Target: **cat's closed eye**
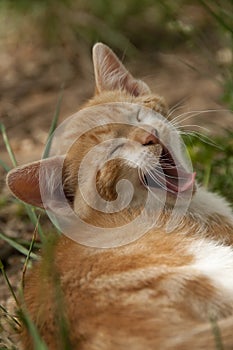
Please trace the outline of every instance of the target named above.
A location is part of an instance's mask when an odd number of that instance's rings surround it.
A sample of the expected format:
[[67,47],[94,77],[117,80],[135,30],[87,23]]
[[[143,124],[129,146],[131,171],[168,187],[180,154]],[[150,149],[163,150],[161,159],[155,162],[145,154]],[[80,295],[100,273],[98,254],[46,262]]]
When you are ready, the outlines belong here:
[[121,143],[117,144],[119,145],[113,146],[113,149],[110,151],[109,156],[111,156],[122,147],[123,147],[125,143],[123,142]]
[[141,109],[138,109],[136,116],[136,121],[141,122],[141,114],[140,116]]

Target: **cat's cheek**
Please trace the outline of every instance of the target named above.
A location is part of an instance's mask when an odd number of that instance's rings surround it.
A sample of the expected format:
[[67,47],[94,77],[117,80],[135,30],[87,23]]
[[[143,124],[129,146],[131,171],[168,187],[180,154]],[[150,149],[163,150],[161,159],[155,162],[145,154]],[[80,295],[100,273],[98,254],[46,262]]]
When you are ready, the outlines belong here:
[[107,201],[112,201],[116,200],[118,196],[117,189],[117,184],[121,178],[122,171],[123,165],[123,161],[119,159],[113,159],[109,161],[105,163],[105,164],[101,169],[97,171],[96,178],[96,183],[93,185],[96,186],[97,191],[101,198]]

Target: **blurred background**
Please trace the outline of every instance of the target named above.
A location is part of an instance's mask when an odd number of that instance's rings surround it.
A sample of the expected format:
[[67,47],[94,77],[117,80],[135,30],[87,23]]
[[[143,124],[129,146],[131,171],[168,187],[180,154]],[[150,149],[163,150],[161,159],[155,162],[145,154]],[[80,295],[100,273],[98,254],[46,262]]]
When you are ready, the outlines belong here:
[[[22,263],[12,243],[7,242],[6,236],[18,242],[23,239],[25,246],[30,241],[34,227],[21,204],[13,200],[5,186],[5,176],[8,169],[13,167],[9,154],[9,144],[19,164],[40,159],[55,112],[59,110],[59,122],[76,112],[82,103],[94,93],[94,78],[91,57],[91,50],[94,43],[101,41],[110,46],[117,54],[134,76],[145,80],[153,91],[164,96],[170,107],[174,107],[174,117],[183,113],[182,130],[190,130],[184,137],[200,181],[203,185],[224,195],[232,203],[233,199],[233,104],[233,0],[81,0],[0,0],[0,123],[1,128],[0,141],[0,232],[0,257],[7,267],[13,286],[17,284],[18,276]],[[0,301],[4,302],[10,291],[0,282]],[[41,217],[42,223],[47,220]]]

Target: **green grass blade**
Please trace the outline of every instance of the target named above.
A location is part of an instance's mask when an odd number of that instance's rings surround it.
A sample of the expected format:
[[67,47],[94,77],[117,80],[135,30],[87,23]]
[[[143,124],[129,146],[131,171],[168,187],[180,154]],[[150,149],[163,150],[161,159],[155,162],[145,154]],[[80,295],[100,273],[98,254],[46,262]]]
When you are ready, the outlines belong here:
[[33,340],[33,349],[36,350],[48,350],[48,348],[45,343],[42,339],[35,325],[30,318],[27,312],[26,311],[21,309],[19,313],[21,319],[25,325],[27,329]]
[[27,213],[29,217],[31,222],[33,223],[34,227],[38,226],[37,227],[38,229],[38,233],[42,242],[46,239],[41,226],[39,222],[39,220],[35,212],[35,208],[27,204],[23,203],[25,207]]
[[205,168],[204,178],[203,180],[203,184],[205,188],[208,188],[209,186],[211,171],[212,165],[211,167],[211,162],[208,162]]
[[209,6],[206,1],[202,0],[199,0],[199,1],[207,11],[208,12],[212,15],[219,24],[227,31],[233,35],[233,28],[224,20],[223,16],[220,15]]
[[[29,248],[31,245],[31,241],[24,239],[19,238],[19,240],[17,237],[17,242],[22,245]],[[38,250],[39,248],[40,250],[42,246],[41,242],[34,242],[33,247],[34,248]]]
[[0,166],[7,172],[11,170],[11,169],[5,162],[0,159]]
[[2,133],[3,139],[5,145],[10,158],[12,163],[15,167],[17,166],[17,162],[11,147],[9,141],[8,137],[6,133],[5,127],[1,122],[0,124],[0,128]]
[[8,285],[10,291],[17,305],[19,306],[19,303],[13,289],[11,284],[9,280],[5,271],[4,265],[3,264],[0,258],[0,269],[2,273],[7,285]]
[[[40,224],[38,224],[38,218],[35,212],[35,208],[25,203],[23,203],[24,206],[31,222],[32,222],[34,226],[38,225],[38,232],[41,239],[43,241],[45,238],[42,228]],[[1,130],[4,142],[6,148],[12,163],[15,168],[17,166],[17,162],[12,149],[6,132],[5,127],[1,122],[0,124],[0,130]]]
[[22,278],[21,280],[22,288],[24,288],[24,284],[25,274],[27,269],[28,263],[30,258],[33,253],[32,252],[36,238],[37,234],[38,226],[39,222],[39,218],[38,221],[36,228],[35,226],[35,228],[31,242],[29,247],[28,254],[25,260],[22,273]]
[[[30,250],[26,248],[22,245],[17,242],[13,239],[0,232],[0,238],[9,244],[15,249],[21,253],[22,254],[26,256],[28,255],[29,251]],[[36,254],[32,253],[31,254],[30,256],[34,259],[38,259],[37,258]]]
[[212,318],[210,318],[210,322],[212,327],[212,331],[215,339],[216,350],[224,350],[224,347],[222,341],[221,332],[218,325],[216,320]]
[[18,320],[16,316],[10,314],[6,308],[2,305],[0,303],[0,308],[5,316],[9,319],[11,320],[11,322],[19,327],[21,327],[21,325]]
[[61,90],[58,99],[55,112],[54,115],[50,128],[46,144],[46,147],[43,156],[43,158],[48,158],[52,143],[54,130],[56,129],[59,116],[60,112],[60,110],[63,94],[64,89],[62,85]]

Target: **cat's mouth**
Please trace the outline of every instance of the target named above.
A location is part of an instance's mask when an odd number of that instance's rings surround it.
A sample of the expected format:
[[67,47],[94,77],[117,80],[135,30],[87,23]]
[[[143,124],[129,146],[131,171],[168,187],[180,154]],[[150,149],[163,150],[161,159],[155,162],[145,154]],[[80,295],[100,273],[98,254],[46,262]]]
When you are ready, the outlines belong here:
[[166,191],[176,196],[179,194],[189,192],[194,192],[195,188],[195,179],[196,173],[188,172],[184,168],[176,158],[176,161],[167,148],[163,146],[159,160],[159,163],[157,167],[148,171],[143,174],[142,180],[143,184],[147,187],[154,188],[158,188]]

